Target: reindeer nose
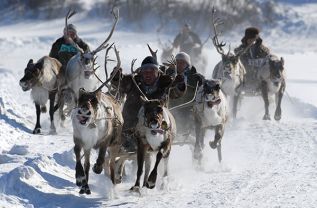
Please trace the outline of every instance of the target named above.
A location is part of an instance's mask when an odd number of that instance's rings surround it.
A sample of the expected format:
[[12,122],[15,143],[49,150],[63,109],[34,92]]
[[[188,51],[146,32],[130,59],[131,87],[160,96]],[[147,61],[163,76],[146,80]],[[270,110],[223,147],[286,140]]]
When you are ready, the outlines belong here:
[[27,86],[26,82],[20,80],[19,85],[24,88],[27,87]]
[[159,128],[158,122],[154,121],[153,123],[152,121],[150,125],[152,129],[156,129]]

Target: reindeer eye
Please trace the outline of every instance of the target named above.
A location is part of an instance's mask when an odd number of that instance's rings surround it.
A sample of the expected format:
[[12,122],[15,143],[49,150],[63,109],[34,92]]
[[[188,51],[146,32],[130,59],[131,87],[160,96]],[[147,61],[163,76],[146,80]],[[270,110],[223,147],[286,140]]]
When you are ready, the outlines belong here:
[[220,91],[220,86],[218,85],[217,85],[213,88],[218,91],[219,89]]
[[163,112],[163,108],[159,107],[157,109],[157,113],[159,113]]

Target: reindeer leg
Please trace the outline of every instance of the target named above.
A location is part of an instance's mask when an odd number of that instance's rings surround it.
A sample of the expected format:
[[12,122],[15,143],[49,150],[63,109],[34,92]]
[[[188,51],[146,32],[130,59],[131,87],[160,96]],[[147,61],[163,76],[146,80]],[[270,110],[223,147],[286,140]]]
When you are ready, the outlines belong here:
[[267,83],[266,81],[262,81],[261,83],[261,87],[262,97],[264,101],[265,107],[265,115],[263,116],[263,120],[270,120],[269,109],[269,105],[268,92],[268,88]]
[[198,160],[199,164],[202,158],[202,152],[204,140],[204,129],[201,128],[201,122],[196,119],[195,120],[195,126],[196,140],[194,150],[194,156],[193,154],[194,159]]
[[163,177],[163,181],[160,188],[162,191],[165,187],[167,182],[166,179],[167,181],[168,171],[168,167],[169,157],[163,157],[164,170]]
[[88,183],[89,177],[90,161],[90,150],[85,150],[84,153],[85,162],[84,163],[84,168],[85,180],[83,182],[79,193],[82,194],[91,194],[91,193]]
[[41,133],[41,129],[40,120],[41,109],[39,104],[35,104],[36,110],[36,116],[37,118],[35,127],[33,131],[33,134],[39,134]]
[[145,153],[145,171],[144,176],[143,187],[146,186],[146,182],[147,183],[150,170],[151,166],[151,157],[150,153]]
[[222,159],[221,143],[221,140],[220,140],[217,147],[218,159],[219,163],[221,163]]
[[93,171],[97,174],[100,174],[102,172],[104,161],[105,163],[105,158],[107,147],[107,145],[106,144],[102,144],[99,149],[98,157],[96,161],[96,162],[93,167]]
[[215,134],[214,141],[211,142],[210,140],[209,144],[212,149],[216,149],[217,147],[220,143],[221,139],[223,136],[224,132],[224,128],[223,124],[220,124],[216,126],[215,130]]
[[50,133],[52,134],[56,134],[56,130],[54,122],[54,106],[55,102],[56,92],[49,92],[49,99],[50,103],[49,112],[51,124],[50,129]]
[[239,102],[240,92],[239,94],[235,94],[233,98],[233,107],[232,105],[233,109],[233,118],[236,119],[237,118],[238,100]]
[[151,173],[147,182],[146,183],[146,187],[150,189],[152,189],[156,186],[155,185],[157,177],[157,168],[161,159],[162,159],[163,155],[161,151],[162,149],[157,153],[156,157],[156,161],[153,169]]
[[286,85],[285,84],[285,80],[283,80],[280,88],[277,94],[276,93],[276,98],[277,104],[275,113],[274,118],[277,122],[278,121],[281,119],[281,112],[282,114],[281,107],[281,103],[285,89]]
[[140,187],[140,178],[143,172],[144,157],[145,153],[145,148],[141,138],[138,138],[137,140],[138,144],[137,153],[137,163],[138,167],[137,174],[137,178],[135,184],[130,190],[134,191],[138,191]]
[[[83,167],[81,163],[81,155],[80,155],[82,147],[78,144],[75,143],[74,150],[74,151],[76,158],[76,169],[75,167],[76,174],[75,172],[76,184],[78,186],[82,186],[83,183],[88,183],[84,181],[86,180],[86,179]],[[73,139],[76,140],[76,138]]]

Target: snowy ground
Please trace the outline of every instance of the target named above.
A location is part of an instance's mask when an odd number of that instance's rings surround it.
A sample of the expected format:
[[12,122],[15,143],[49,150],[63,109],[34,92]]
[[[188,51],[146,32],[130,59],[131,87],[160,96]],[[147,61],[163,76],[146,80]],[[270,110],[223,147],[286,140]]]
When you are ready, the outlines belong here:
[[[58,37],[63,26],[63,19],[49,22],[26,22],[22,24],[2,26],[0,36],[0,51],[1,55],[0,66],[0,194],[0,207],[204,207],[317,207],[317,201],[317,64],[317,46],[313,39],[304,40],[306,49],[297,50],[298,41],[304,39],[293,34],[291,39],[280,37],[280,42],[276,41],[274,34],[264,40],[277,55],[284,57],[286,63],[287,81],[287,93],[282,101],[283,116],[280,122],[261,120],[264,112],[261,97],[243,99],[238,120],[228,124],[223,141],[223,163],[219,165],[214,151],[207,147],[204,151],[204,162],[203,169],[198,170],[193,167],[190,148],[186,146],[174,146],[171,154],[169,184],[164,190],[142,190],[141,196],[129,192],[128,189],[133,185],[135,174],[125,179],[124,183],[113,187],[108,179],[103,174],[97,175],[91,172],[90,181],[92,194],[88,196],[79,195],[75,182],[73,147],[71,127],[69,122],[66,129],[58,128],[58,135],[31,135],[35,121],[35,110],[28,92],[24,94],[18,84],[29,58],[36,60],[49,53],[51,43]],[[145,43],[150,43],[154,48],[158,46],[156,42],[156,35],[148,34],[140,34],[116,31],[114,37],[122,58],[124,67],[128,68],[132,58],[138,58],[137,66],[148,53]],[[90,43],[93,49],[103,38],[110,25],[104,26],[102,22],[90,22],[78,20],[77,24],[82,37]],[[209,44],[209,48],[204,51],[209,57],[207,76],[211,74],[212,69],[220,57]],[[48,115],[44,115],[42,121],[44,132],[49,130]],[[316,20],[302,12],[302,18],[309,24],[315,24]],[[315,5],[307,5],[311,13],[317,10]],[[207,133],[206,141],[210,140],[212,133]],[[304,12],[303,5],[297,9]],[[103,58],[98,58],[101,64]],[[297,44],[292,43],[297,39]]]

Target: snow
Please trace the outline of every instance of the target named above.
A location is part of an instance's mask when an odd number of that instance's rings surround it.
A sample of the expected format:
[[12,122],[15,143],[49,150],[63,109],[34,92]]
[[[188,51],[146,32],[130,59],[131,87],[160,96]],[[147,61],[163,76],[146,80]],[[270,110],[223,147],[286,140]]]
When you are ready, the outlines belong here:
[[[266,44],[271,47],[275,54],[284,58],[287,77],[286,93],[282,105],[282,121],[261,121],[264,111],[264,105],[260,97],[246,98],[241,102],[237,120],[228,123],[223,140],[223,163],[218,164],[217,154],[206,145],[204,152],[203,164],[200,169],[193,164],[190,146],[173,146],[170,157],[168,185],[160,190],[161,178],[154,190],[141,189],[141,195],[129,192],[129,188],[133,185],[136,175],[130,163],[128,165],[128,176],[121,184],[114,186],[104,174],[96,175],[91,170],[89,182],[92,194],[88,196],[79,194],[79,189],[75,183],[75,160],[73,150],[73,142],[70,119],[66,123],[66,128],[61,128],[56,118],[57,135],[48,135],[50,122],[48,114],[42,114],[43,135],[32,135],[31,133],[35,125],[35,109],[28,91],[23,93],[18,83],[29,59],[36,60],[49,53],[51,43],[61,35],[63,24],[63,19],[47,21],[26,22],[0,26],[0,51],[2,56],[0,60],[0,195],[0,207],[211,207],[303,207],[312,208],[317,206],[317,92],[317,69],[316,60],[317,56],[316,33],[316,19],[312,15],[316,14],[317,4],[292,5],[299,14],[299,19],[311,26],[306,35],[294,33],[287,34],[274,30],[264,38]],[[149,54],[145,43],[150,43],[152,48],[159,48],[156,34],[132,32],[116,30],[112,38],[117,44],[125,71],[128,72],[132,58],[138,58],[136,66],[140,65],[143,58]],[[110,27],[111,22],[83,20],[80,16],[74,21],[78,28],[80,36],[94,48],[105,38]],[[213,67],[221,59],[209,42],[205,51],[209,58],[207,77],[210,77]],[[205,144],[213,138],[213,132],[207,132]],[[96,152],[92,153],[91,165],[95,162]],[[98,58],[99,63],[103,66],[103,53]],[[239,34],[237,36],[235,44],[239,43]],[[163,39],[173,39],[169,35]]]

